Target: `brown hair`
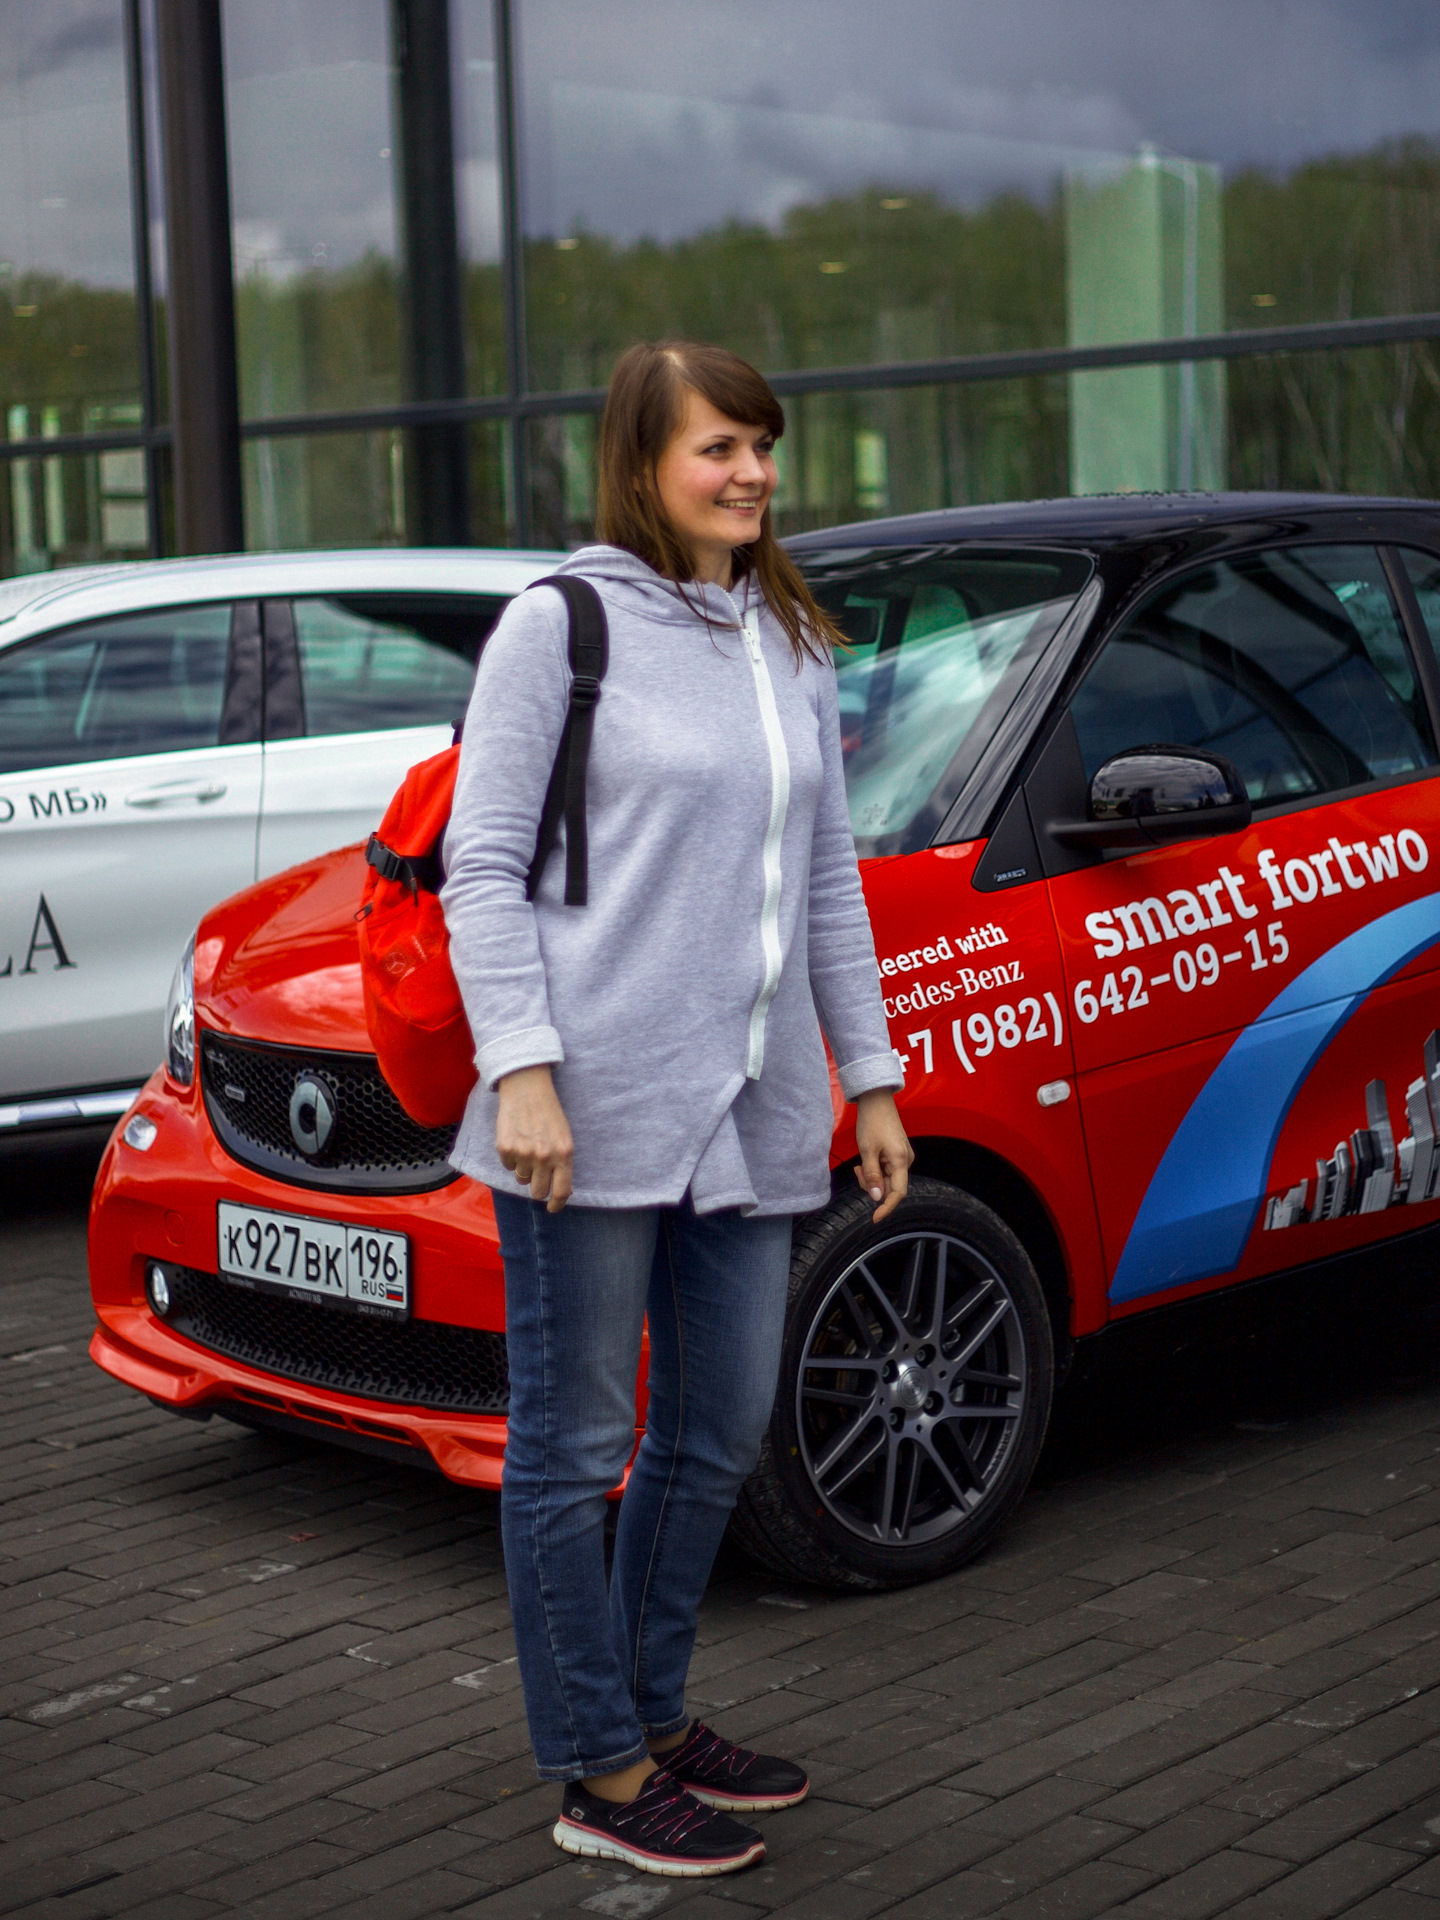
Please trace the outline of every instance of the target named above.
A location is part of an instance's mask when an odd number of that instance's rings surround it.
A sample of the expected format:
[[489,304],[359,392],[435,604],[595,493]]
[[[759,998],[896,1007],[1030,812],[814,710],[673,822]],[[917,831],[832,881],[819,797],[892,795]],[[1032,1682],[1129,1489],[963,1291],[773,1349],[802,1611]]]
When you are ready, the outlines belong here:
[[[664,509],[656,482],[656,464],[685,419],[687,390],[693,390],[724,415],[745,425],[763,427],[777,440],[785,429],[784,411],[763,376],[740,357],[720,347],[681,340],[639,343],[623,353],[612,374],[600,435],[597,516],[598,538],[635,554],[665,577],[680,583],[693,579],[696,559]],[[753,573],[766,602],[788,636],[799,665],[806,653],[819,660],[844,637],[818,606],[793,561],[775,540],[767,507],[758,540],[732,548],[735,577]]]

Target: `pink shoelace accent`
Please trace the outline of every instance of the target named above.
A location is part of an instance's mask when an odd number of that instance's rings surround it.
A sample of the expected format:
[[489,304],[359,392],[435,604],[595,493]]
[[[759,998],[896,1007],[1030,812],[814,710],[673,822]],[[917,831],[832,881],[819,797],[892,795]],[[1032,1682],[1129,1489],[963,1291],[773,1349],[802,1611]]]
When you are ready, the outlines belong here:
[[674,1763],[683,1752],[685,1769],[703,1781],[714,1781],[727,1776],[739,1775],[756,1757],[753,1753],[737,1746],[715,1733],[703,1723],[696,1721],[680,1750],[668,1756]]
[[627,1831],[638,1841],[659,1842],[674,1847],[714,1817],[707,1809],[693,1798],[665,1769],[660,1769],[651,1777],[636,1799],[619,1809],[612,1818],[616,1831]]

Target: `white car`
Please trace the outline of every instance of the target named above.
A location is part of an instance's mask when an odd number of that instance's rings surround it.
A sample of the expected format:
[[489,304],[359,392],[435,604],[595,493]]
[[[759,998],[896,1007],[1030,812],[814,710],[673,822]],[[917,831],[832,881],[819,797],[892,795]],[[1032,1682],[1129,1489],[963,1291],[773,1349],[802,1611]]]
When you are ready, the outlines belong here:
[[560,554],[396,549],[184,560],[69,570],[0,581],[0,1134],[119,1116],[160,1056],[162,1012],[177,953],[207,908],[257,879],[372,832],[408,766],[446,746],[467,701],[479,648],[509,597],[554,569]]

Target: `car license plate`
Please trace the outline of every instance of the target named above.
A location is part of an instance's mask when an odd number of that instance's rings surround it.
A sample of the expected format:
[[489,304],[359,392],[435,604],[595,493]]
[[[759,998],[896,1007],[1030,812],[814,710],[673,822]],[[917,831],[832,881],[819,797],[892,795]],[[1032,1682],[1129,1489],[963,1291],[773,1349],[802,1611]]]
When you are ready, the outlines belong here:
[[329,1300],[350,1309],[393,1317],[409,1316],[408,1239],[404,1235],[346,1223],[260,1209],[223,1201],[218,1203],[220,1276],[266,1290]]

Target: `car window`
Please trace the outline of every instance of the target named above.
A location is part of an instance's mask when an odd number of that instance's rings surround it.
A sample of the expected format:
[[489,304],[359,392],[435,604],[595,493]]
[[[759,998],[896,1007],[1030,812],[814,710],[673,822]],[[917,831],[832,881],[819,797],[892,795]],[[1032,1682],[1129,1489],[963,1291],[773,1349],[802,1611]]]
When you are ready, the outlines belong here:
[[1159,590],[1104,646],[1071,705],[1088,778],[1112,755],[1130,747],[1161,743],[1212,749],[1236,764],[1252,802],[1281,802],[1409,773],[1436,764],[1435,742],[1404,633],[1377,551],[1367,546],[1331,546],[1276,550],[1203,566]]
[[836,659],[841,725],[851,823],[861,855],[925,846],[997,721],[1090,576],[1089,556],[1039,550],[942,549],[932,547],[798,555],[817,598],[851,643]]
[[228,604],[145,612],[74,627],[0,652],[0,772],[217,745],[225,690],[231,618]]
[[359,595],[295,600],[293,610],[304,692],[306,731],[312,736],[456,722],[465,712],[480,648],[505,602],[500,597]]
[[1432,645],[1440,652],[1440,558],[1433,554],[1413,549],[1401,549],[1401,557],[1413,587]]

